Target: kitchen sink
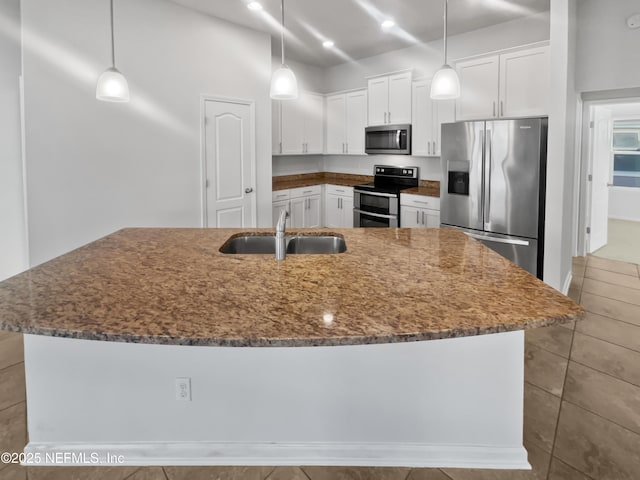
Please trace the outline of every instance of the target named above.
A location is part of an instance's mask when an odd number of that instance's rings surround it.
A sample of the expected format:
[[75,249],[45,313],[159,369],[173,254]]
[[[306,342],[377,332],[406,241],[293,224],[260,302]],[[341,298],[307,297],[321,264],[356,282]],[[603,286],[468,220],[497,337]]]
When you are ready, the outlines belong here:
[[286,252],[289,254],[336,254],[346,252],[346,244],[343,238],[336,236],[296,236],[298,237],[293,237],[288,241]]
[[[336,254],[346,252],[346,244],[343,238],[339,236],[332,235],[312,236],[307,235],[305,236],[286,236],[285,239],[287,244],[286,251],[287,254]],[[275,235],[243,235],[228,239],[219,250],[222,254],[275,254],[276,246]]]

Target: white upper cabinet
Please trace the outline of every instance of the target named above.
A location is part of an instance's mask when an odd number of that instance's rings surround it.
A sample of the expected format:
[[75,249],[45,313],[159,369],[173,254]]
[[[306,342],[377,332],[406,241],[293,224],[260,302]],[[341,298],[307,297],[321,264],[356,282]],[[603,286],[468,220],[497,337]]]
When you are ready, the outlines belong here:
[[407,123],[411,123],[411,86],[412,76],[411,72],[406,72],[385,76],[372,78],[368,80],[368,125],[377,125]]
[[[277,112],[279,103],[280,118],[279,116],[280,133],[279,140],[276,145],[276,137],[277,133],[273,133],[273,152],[284,154],[323,154],[324,142],[324,97],[319,94],[304,92],[296,100],[274,101],[273,111]],[[274,113],[273,122],[277,124],[277,120]]]
[[455,65],[460,79],[461,89],[461,95],[456,104],[456,120],[471,120],[497,117],[498,112],[499,82],[499,55],[459,62]]
[[500,115],[506,117],[519,117],[543,115],[547,114],[549,110],[550,70],[550,58],[549,47],[542,47],[521,51],[500,55]]
[[272,103],[272,153],[276,155],[282,153],[281,148],[281,127],[280,102],[274,101]]
[[413,82],[412,93],[412,155],[419,156],[440,156],[441,125],[444,123],[453,122],[455,117],[455,102],[451,100],[431,100],[430,95],[431,80],[422,80]]
[[388,77],[376,77],[378,78],[369,79],[368,84],[368,125],[382,125],[387,123],[388,105],[389,79]]
[[364,154],[364,130],[366,126],[367,110],[367,90],[361,90],[348,93],[328,96],[326,101],[327,123],[327,154]]
[[303,108],[304,138],[304,144],[303,153],[315,154],[319,154],[323,153],[324,143],[324,96],[317,94],[303,93],[301,97]]
[[412,74],[409,72],[389,76],[389,98],[388,123],[393,124],[405,124],[411,122],[411,94]]
[[468,120],[515,117],[540,116],[548,114],[548,102],[550,82],[550,59],[548,46],[513,51],[490,56],[461,61],[456,64],[461,84],[461,96],[456,103],[456,120]]
[[361,90],[359,91],[351,92],[346,95],[346,153],[351,154],[365,154],[365,129],[367,125],[367,90]]
[[346,95],[340,94],[327,97],[326,102],[327,130],[327,154],[345,154],[346,134],[347,125],[346,120]]
[[299,154],[303,153],[304,134],[303,117],[300,99],[294,100],[277,101],[280,103],[281,119],[281,154]]

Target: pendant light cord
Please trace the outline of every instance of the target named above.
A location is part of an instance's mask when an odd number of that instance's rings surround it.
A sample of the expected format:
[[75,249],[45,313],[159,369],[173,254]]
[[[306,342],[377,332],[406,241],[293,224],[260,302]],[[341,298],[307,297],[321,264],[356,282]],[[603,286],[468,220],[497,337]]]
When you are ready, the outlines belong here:
[[110,5],[111,27],[111,36],[112,62],[112,66],[115,70],[115,52],[114,31],[114,21],[113,6],[114,0],[110,0]]
[[284,38],[285,19],[284,4],[284,0],[281,0],[281,53],[282,65],[286,64],[285,63],[285,59]]
[[443,64],[447,66],[447,25],[448,11],[447,13],[448,5],[448,0],[444,0],[444,60]]

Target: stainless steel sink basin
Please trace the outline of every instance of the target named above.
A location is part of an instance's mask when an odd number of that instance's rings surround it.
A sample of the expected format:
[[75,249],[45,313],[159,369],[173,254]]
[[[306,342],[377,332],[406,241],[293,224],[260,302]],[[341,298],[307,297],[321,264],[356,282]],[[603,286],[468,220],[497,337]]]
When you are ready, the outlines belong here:
[[343,238],[335,236],[300,236],[291,238],[286,249],[287,254],[336,254],[346,252],[346,244]]
[[220,253],[231,254],[275,254],[275,236],[271,235],[266,235],[264,236],[240,236],[227,240],[220,249]]
[[[287,245],[286,254],[336,254],[346,252],[346,243],[342,237],[331,235],[325,235],[323,236],[286,236]],[[275,255],[276,244],[274,235],[245,235],[229,238],[218,251],[225,254],[271,254]]]

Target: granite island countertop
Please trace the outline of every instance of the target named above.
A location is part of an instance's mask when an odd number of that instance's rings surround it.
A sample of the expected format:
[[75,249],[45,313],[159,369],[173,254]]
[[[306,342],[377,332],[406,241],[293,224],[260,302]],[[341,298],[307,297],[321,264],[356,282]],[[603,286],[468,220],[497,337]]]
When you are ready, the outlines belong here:
[[[275,262],[273,255],[225,255],[218,250],[233,234],[250,231],[253,235],[271,230],[231,229],[170,229],[126,228],[0,283],[0,329],[33,334],[94,340],[166,344],[228,346],[301,346],[346,345],[416,341],[496,333],[558,324],[582,317],[582,307],[476,241],[453,229],[316,229],[312,231],[343,235],[348,252],[331,255],[288,255],[284,262]],[[301,229],[293,230],[305,235],[313,233]]]

